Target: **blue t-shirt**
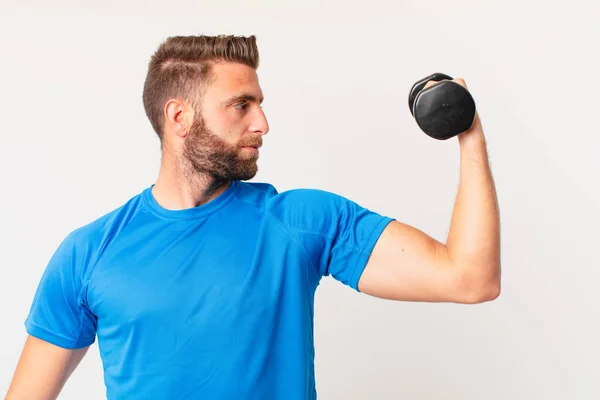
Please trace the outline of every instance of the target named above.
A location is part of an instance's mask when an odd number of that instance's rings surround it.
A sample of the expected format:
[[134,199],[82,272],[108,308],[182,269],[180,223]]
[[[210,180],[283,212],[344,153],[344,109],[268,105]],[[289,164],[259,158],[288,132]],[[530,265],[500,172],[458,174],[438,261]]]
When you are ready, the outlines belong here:
[[280,193],[270,184],[234,181],[219,197],[203,205],[185,210],[166,210],[155,201],[150,186],[119,208],[70,233],[56,250],[42,277],[25,324],[28,333],[59,346],[71,349],[89,346],[97,339],[103,367],[107,398],[111,400],[248,399],[271,400],[315,399],[313,321],[314,295],[321,278],[330,275],[355,290],[372,248],[391,218],[382,216],[338,195],[321,190],[297,189]]

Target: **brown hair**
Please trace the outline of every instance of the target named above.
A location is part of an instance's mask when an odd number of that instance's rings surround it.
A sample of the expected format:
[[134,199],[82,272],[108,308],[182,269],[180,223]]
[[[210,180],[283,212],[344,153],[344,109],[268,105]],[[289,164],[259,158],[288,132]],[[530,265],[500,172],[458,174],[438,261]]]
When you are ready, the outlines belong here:
[[243,63],[257,70],[259,63],[259,54],[254,34],[248,37],[229,35],[223,35],[213,36],[201,35],[199,36],[175,36],[167,38],[158,48],[151,58],[143,90],[143,102],[145,111],[153,128],[162,142],[164,120],[163,109],[165,104],[169,99],[178,98],[189,102],[196,107],[201,97],[202,91],[212,78],[212,62],[221,61]]

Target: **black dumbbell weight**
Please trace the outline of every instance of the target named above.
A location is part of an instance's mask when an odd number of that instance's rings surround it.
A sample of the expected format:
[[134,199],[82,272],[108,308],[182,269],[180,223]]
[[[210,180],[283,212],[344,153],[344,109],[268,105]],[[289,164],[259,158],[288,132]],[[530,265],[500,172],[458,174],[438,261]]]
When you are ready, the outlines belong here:
[[[409,109],[421,130],[431,137],[440,140],[446,140],[470,129],[474,121],[476,110],[475,102],[469,91],[459,84],[452,81],[453,77],[440,73],[435,73],[415,83],[411,89],[409,96]],[[440,82],[425,89],[426,84],[431,81]]]

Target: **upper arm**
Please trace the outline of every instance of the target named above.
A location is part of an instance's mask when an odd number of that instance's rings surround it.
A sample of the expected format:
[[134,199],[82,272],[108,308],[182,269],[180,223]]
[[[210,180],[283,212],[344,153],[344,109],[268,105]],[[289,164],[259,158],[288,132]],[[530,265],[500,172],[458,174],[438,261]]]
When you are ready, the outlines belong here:
[[8,399],[55,399],[67,379],[81,360],[89,347],[95,340],[96,318],[87,305],[83,278],[85,268],[89,263],[85,244],[80,244],[74,235],[69,235],[60,245],[51,258],[40,279],[25,325],[28,336],[16,369],[14,378],[9,391]]
[[30,335],[66,349],[76,349],[89,346],[95,341],[96,327],[96,317],[87,305],[87,285],[84,281],[85,272],[90,262],[86,243],[75,235],[71,234],[61,243],[51,258],[42,275],[34,295],[30,310],[25,322],[26,330]]
[[66,349],[29,335],[26,341],[16,368],[13,379],[6,396],[7,400],[16,399],[47,400],[52,400],[57,398],[68,378],[79,364],[90,346],[78,349]]
[[302,248],[309,261],[310,273],[309,281],[315,285],[322,276],[329,276],[356,290],[359,278],[373,248],[383,229],[393,219],[372,211],[340,195],[322,190],[306,189],[295,189],[274,196],[269,202],[268,211],[279,220]]
[[392,221],[381,234],[373,249],[359,281],[359,291],[377,297],[395,300],[434,302],[446,302],[469,303],[473,302],[472,292],[468,283],[457,267],[452,263],[445,245],[416,228],[398,221]]

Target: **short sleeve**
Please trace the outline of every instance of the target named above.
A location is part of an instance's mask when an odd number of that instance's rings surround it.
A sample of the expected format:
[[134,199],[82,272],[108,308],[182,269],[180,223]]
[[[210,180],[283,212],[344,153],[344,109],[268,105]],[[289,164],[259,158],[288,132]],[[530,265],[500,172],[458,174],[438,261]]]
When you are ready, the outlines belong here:
[[301,244],[305,249],[315,268],[318,276],[329,276],[358,291],[358,282],[367,263],[373,249],[382,232],[393,219],[371,210],[345,197],[326,191],[311,189],[298,189],[280,194],[282,218],[298,239]]
[[82,281],[85,269],[83,263],[86,258],[81,255],[82,248],[78,248],[75,233],[71,233],[59,246],[51,258],[43,273],[34,296],[32,304],[25,325],[27,332],[31,335],[61,347],[71,349],[87,347],[95,341],[96,323],[96,318],[86,306],[84,298],[85,288]]

